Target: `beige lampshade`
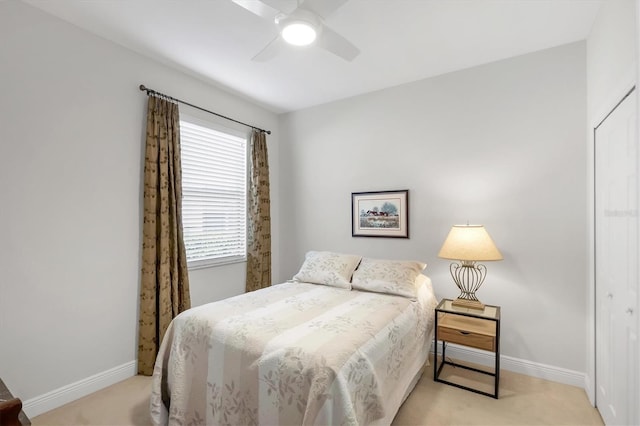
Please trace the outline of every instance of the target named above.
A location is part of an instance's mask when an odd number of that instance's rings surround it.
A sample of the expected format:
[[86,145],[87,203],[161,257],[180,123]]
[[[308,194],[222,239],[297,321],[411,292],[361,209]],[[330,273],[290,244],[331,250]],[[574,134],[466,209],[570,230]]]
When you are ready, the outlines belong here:
[[454,225],[451,229],[438,255],[441,258],[456,260],[479,261],[489,261],[502,260],[503,258],[490,236],[483,225]]

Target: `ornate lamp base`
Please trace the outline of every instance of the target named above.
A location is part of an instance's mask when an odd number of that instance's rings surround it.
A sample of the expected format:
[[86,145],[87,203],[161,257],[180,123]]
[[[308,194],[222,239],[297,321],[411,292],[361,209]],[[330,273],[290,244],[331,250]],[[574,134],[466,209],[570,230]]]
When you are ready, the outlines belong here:
[[474,261],[461,261],[461,263],[454,262],[450,264],[450,271],[453,279],[461,292],[457,299],[452,302],[453,306],[468,308],[473,309],[484,310],[485,305],[480,302],[474,294],[481,287],[486,275],[486,268],[483,264],[478,264]]
[[485,306],[484,304],[479,301],[468,300],[459,298],[456,299],[452,301],[452,306],[463,308],[475,309],[478,310],[484,310]]

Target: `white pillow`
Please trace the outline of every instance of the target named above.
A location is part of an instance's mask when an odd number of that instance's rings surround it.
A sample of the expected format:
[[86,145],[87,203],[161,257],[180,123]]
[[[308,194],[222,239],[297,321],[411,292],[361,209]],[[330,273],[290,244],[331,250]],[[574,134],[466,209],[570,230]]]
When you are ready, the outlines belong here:
[[417,289],[420,282],[418,278],[422,271],[426,268],[426,264],[418,261],[405,261],[387,260],[363,258],[357,269],[353,274],[352,287],[354,289],[401,296],[415,299],[417,296]]
[[362,257],[355,255],[351,255],[322,251],[311,251],[306,254],[304,262],[299,272],[293,278],[294,281],[327,285],[347,289],[351,289],[351,278]]

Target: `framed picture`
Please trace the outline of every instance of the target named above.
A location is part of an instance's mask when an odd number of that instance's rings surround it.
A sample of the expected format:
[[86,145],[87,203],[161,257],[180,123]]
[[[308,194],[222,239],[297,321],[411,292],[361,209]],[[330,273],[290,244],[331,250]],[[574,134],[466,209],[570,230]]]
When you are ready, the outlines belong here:
[[408,227],[408,190],[398,190],[396,191],[362,192],[352,193],[352,236],[373,237],[409,238]]

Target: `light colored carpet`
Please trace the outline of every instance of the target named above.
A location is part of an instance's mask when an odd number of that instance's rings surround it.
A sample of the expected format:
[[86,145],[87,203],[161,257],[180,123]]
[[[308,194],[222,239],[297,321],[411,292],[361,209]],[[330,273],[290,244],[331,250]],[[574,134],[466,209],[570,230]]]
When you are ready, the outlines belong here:
[[[501,371],[499,400],[432,381],[432,367],[427,367],[421,379],[396,416],[393,425],[604,425],[597,411],[590,405],[583,389],[505,371]],[[32,419],[32,425],[64,425],[68,426],[85,425],[138,426],[151,424],[148,412],[151,378],[142,376],[136,376]],[[486,391],[492,392],[490,385],[492,378],[458,368],[446,367],[441,378],[481,387]]]

